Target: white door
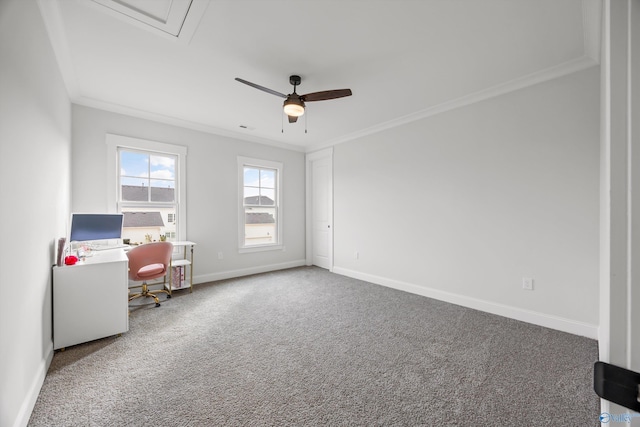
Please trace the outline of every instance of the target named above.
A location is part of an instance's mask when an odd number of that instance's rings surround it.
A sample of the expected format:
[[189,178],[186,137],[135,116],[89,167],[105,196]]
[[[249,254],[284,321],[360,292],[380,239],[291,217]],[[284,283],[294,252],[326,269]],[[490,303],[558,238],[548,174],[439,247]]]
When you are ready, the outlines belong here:
[[307,218],[309,222],[310,236],[307,248],[310,253],[308,260],[310,264],[331,270],[333,262],[332,247],[333,249],[332,210],[332,150],[325,150],[319,153],[313,153],[307,156],[308,180],[308,189],[310,193],[308,209],[309,214]]

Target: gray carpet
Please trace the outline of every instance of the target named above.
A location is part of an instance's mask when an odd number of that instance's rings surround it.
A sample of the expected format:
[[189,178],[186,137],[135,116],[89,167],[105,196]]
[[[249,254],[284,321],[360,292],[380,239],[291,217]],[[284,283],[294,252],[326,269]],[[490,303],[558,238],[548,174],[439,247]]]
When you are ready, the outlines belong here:
[[598,356],[595,341],[340,276],[315,267],[304,267],[197,286],[192,294],[182,290],[157,309],[150,303],[131,309],[129,333],[69,348],[55,355],[28,425],[32,426],[430,426],[441,425],[480,426],[598,426],[599,401],[592,388],[592,367]]

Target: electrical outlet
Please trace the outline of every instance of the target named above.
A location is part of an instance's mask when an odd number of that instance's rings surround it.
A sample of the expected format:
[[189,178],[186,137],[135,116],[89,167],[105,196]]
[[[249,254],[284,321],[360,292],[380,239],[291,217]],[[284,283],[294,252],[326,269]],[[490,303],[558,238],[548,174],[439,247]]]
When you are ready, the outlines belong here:
[[533,278],[529,278],[523,277],[522,280],[522,289],[527,290],[533,290],[533,282],[534,282]]

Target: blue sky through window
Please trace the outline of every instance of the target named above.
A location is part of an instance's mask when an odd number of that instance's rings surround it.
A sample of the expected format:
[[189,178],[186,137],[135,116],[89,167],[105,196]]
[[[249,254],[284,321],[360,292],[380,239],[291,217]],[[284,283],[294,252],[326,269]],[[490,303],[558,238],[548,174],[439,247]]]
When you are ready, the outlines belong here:
[[165,156],[122,150],[120,153],[120,166],[121,184],[125,185],[146,186],[168,188],[175,188],[175,167],[176,159],[171,156]]
[[244,167],[244,197],[264,196],[269,198],[272,201],[263,200],[258,204],[272,204],[276,197],[275,192],[275,187],[276,171],[269,169],[263,169],[248,167]]

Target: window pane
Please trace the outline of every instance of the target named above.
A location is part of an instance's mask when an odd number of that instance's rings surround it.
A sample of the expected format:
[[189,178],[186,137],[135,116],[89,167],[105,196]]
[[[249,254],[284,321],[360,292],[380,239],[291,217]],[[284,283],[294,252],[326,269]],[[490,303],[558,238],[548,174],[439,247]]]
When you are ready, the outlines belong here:
[[148,187],[149,185],[149,180],[145,178],[139,177],[124,177],[124,176],[119,179],[122,185],[140,186],[144,186]]
[[168,180],[151,179],[150,181],[151,187],[162,188],[175,188],[175,181],[169,180]]
[[148,169],[149,163],[149,154],[120,150],[120,167],[121,201],[149,201],[149,173]]
[[176,169],[179,157],[175,155],[141,151],[130,151],[124,148],[119,148],[119,174],[120,191],[119,210],[125,214],[125,222],[123,228],[123,239],[128,239],[132,245],[164,240],[175,240],[180,219],[177,215],[178,206]]
[[147,178],[149,175],[149,155],[147,154],[121,150],[120,153],[120,175],[124,176],[141,177]]
[[259,180],[259,169],[247,167],[244,167],[244,185],[247,186],[251,186],[258,187],[260,183]]
[[268,189],[262,188],[261,191],[261,196],[260,203],[261,205],[270,206],[274,206],[275,204],[275,190],[273,189]]
[[258,203],[259,190],[258,188],[250,187],[244,187],[244,204],[247,205],[257,205]]
[[238,164],[241,181],[240,186],[241,207],[244,211],[239,222],[239,238],[241,253],[243,248],[262,249],[257,246],[264,246],[267,250],[271,245],[275,250],[280,243],[280,219],[278,214],[280,169],[282,164],[276,162],[238,157]]
[[[123,234],[123,239],[129,239],[131,245],[147,243],[162,240],[162,236],[166,236],[166,240],[170,241],[175,239],[176,227],[176,212],[175,207],[143,208],[124,207],[120,210],[124,213]],[[173,221],[169,221],[170,216]]]
[[248,207],[245,210],[245,246],[250,246],[277,243],[276,216],[276,208]]
[[261,169],[260,172],[260,186],[264,188],[275,188],[275,170],[265,169]]
[[150,177],[160,179],[175,180],[175,158],[166,156],[150,155]]
[[124,201],[145,201],[145,202],[149,200],[149,185],[148,181],[140,178],[121,177],[121,200]]
[[175,158],[170,156],[152,155],[149,157],[150,165],[150,173],[151,201],[156,202],[173,202],[175,199]]
[[150,187],[151,197],[151,202],[173,202],[175,199],[175,188],[170,188],[153,186]]

